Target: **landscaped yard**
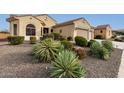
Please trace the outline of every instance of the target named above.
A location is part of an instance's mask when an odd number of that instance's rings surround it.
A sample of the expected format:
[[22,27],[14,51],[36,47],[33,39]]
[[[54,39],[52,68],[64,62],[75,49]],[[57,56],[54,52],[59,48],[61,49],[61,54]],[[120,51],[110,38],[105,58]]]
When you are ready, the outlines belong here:
[[47,77],[48,70],[47,72],[46,67],[46,66],[50,65],[46,63],[34,63],[34,61],[31,54],[32,46],[33,45],[27,44],[23,44],[21,45],[14,45],[16,46],[6,45],[0,46],[0,77],[21,77],[30,78],[37,77],[35,78],[43,77]]
[[[49,77],[49,71],[50,63],[35,63],[33,58],[31,54],[32,49],[32,45],[30,44],[22,44],[20,45],[14,45],[16,46],[10,45],[6,45],[0,46],[0,77],[20,77],[31,78],[40,78]],[[85,68],[87,73],[86,72],[86,77],[91,78],[104,78],[117,77],[118,72],[120,63],[121,61],[122,50],[118,49],[114,49],[111,56],[109,60],[106,61],[101,59],[96,58],[89,56],[88,56],[81,61],[81,65]]]
[[109,60],[107,60],[107,61],[96,58],[89,56],[82,60],[81,63],[86,69],[87,70],[87,74],[86,77],[89,78],[116,78],[118,74],[120,64],[121,60],[122,50],[118,49],[114,49],[114,51],[113,51],[111,56]]

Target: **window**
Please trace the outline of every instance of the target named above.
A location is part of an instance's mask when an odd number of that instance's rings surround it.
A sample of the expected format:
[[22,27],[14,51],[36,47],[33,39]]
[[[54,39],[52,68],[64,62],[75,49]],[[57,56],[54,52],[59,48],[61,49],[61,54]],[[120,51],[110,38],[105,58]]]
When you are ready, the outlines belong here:
[[35,26],[32,24],[28,24],[26,27],[26,35],[28,36],[32,36],[36,35]]
[[48,34],[49,32],[49,28],[43,28],[43,34]]
[[60,29],[60,33],[62,33],[62,29]]
[[14,35],[17,35],[17,24],[14,24],[13,27],[14,31]]
[[103,33],[102,29],[100,32]]
[[51,34],[53,31],[53,29],[51,29]]

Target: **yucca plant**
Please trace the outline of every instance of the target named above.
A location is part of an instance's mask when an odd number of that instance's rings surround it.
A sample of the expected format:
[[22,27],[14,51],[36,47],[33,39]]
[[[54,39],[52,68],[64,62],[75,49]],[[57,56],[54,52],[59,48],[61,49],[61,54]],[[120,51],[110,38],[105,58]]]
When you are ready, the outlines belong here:
[[46,39],[37,44],[33,46],[33,54],[35,58],[39,60],[39,62],[50,62],[53,58],[54,60],[57,55],[59,51],[60,46],[61,46],[60,42],[56,41],[52,40],[54,39],[48,38],[50,39]]
[[85,76],[85,72],[87,72],[82,67],[79,62],[78,57],[75,56],[77,55],[73,52],[68,50],[64,50],[60,52],[58,56],[57,54],[57,57],[56,57],[54,62],[51,63],[53,63],[52,66],[51,77],[60,78],[77,78],[84,77]]

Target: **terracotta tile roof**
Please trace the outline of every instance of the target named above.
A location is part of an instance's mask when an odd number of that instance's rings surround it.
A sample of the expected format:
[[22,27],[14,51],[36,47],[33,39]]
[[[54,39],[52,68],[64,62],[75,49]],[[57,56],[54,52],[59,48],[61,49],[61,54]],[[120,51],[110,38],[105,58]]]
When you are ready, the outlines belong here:
[[11,32],[0,31],[0,33],[10,34],[9,33]]
[[40,21],[40,22],[44,27],[46,25],[43,21],[36,17],[31,15],[31,14],[27,15],[18,15],[20,16],[16,15],[10,15],[10,18],[7,18],[8,23],[9,22],[14,21],[19,19],[17,18],[15,17],[21,17],[30,16],[34,18],[39,21]]
[[75,30],[84,30],[89,31],[89,29],[80,28],[76,27]]
[[53,27],[53,28],[62,26],[69,25],[73,24],[73,22],[78,20],[85,19],[81,17],[82,18],[79,18],[71,20],[61,23],[57,24],[54,26]]
[[18,19],[14,17],[9,17],[11,18],[7,18],[6,21],[10,22],[13,21],[18,20]]
[[[31,16],[36,18],[36,16],[42,16],[46,15],[51,18],[51,19],[55,21],[56,24],[57,22],[57,21],[47,14],[41,14],[37,15],[28,14],[24,15],[10,15],[10,19],[11,18],[14,17],[20,17]],[[41,20],[37,18],[39,21]],[[9,19],[9,18],[7,19],[8,21]]]
[[91,29],[95,29],[97,27],[91,26]]
[[108,24],[104,25],[99,25],[94,29],[100,29],[110,27],[110,25]]

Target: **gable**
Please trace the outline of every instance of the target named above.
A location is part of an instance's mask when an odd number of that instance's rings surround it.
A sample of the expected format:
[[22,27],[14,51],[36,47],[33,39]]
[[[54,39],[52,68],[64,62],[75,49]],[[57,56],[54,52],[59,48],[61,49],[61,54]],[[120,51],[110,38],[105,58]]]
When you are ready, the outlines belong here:
[[80,28],[86,29],[90,29],[92,27],[90,25],[86,20],[82,19],[80,20],[74,21],[75,27]]
[[52,26],[56,25],[56,21],[52,18],[46,14],[42,15],[39,15],[33,16],[41,20],[48,26]]
[[23,16],[19,17],[21,16],[14,17],[18,19],[20,23],[25,24],[32,24],[30,23],[35,24],[39,24],[43,26],[46,24],[43,22],[43,21],[36,18],[30,15],[28,16]]

